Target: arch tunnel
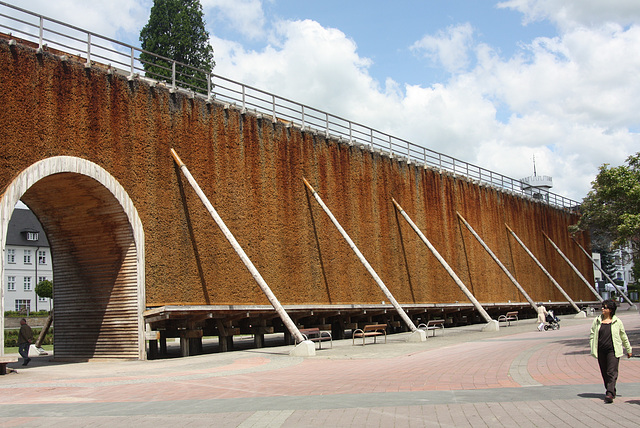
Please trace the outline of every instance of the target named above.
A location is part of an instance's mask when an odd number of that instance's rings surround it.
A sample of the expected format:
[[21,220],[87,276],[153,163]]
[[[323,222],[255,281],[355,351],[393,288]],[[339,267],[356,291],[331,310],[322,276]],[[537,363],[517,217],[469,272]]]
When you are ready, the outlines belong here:
[[[125,191],[113,177],[94,163],[75,157],[62,156],[45,159],[24,170],[7,188],[2,196],[2,249],[13,207],[21,199],[36,215],[49,239],[53,263],[54,289],[54,355],[55,359],[145,358],[142,313],[144,306],[144,234],[138,214]],[[2,257],[3,272],[6,258]]]

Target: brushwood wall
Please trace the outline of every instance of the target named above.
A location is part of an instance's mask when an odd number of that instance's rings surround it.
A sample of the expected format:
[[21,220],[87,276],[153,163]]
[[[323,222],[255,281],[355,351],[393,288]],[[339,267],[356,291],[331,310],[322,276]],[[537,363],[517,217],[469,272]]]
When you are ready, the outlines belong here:
[[[108,71],[102,67],[85,68],[83,63],[47,52],[38,55],[29,45],[10,46],[5,40],[0,45],[0,145],[0,186],[4,187],[24,169],[44,158],[64,155],[87,159],[108,171],[127,192],[139,214],[145,233],[146,305],[269,304],[175,164],[169,150],[174,148],[282,304],[339,304],[380,303],[385,297],[301,181],[306,177],[400,303],[440,303],[467,302],[464,295],[393,206],[392,198],[396,199],[480,302],[526,301],[457,217],[457,211],[469,222],[535,301],[565,301],[563,297],[507,231],[505,223],[515,232],[574,300],[596,300],[592,293],[544,238],[542,231],[549,235],[589,281],[594,280],[591,263],[571,240],[566,228],[577,221],[576,215],[550,206],[360,147],[340,143],[293,126],[178,93]],[[46,206],[35,201],[31,207],[44,224],[52,223]],[[588,249],[590,239],[584,235],[577,240]],[[69,179],[68,192],[77,185]]]

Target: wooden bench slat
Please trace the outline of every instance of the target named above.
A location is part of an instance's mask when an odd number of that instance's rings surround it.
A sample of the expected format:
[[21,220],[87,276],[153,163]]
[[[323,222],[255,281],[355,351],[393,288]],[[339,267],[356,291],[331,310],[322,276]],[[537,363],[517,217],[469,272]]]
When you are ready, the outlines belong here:
[[498,319],[498,323],[503,322],[507,323],[507,326],[510,326],[510,323],[513,322],[517,323],[518,319],[518,311],[512,311],[499,316]]
[[438,319],[436,320],[429,320],[426,324],[424,323],[419,324],[418,328],[421,329],[428,331],[433,331],[433,337],[437,336],[436,335],[436,331],[439,329],[443,331],[444,331],[444,326],[445,320],[443,319]]
[[14,357],[0,357],[0,375],[4,375],[7,373],[7,369],[6,365],[9,363],[13,363],[18,361],[18,358]]
[[355,338],[362,338],[363,342],[362,345],[365,345],[365,337],[374,337],[374,343],[377,343],[377,336],[384,336],[386,344],[386,335],[387,324],[373,324],[371,325],[365,325],[363,329],[355,329],[352,336],[353,342],[355,345]]
[[316,327],[317,328],[307,328],[299,329],[300,332],[306,339],[319,344],[319,349],[322,349],[322,341],[329,340],[332,349],[332,336],[330,332],[322,330]]

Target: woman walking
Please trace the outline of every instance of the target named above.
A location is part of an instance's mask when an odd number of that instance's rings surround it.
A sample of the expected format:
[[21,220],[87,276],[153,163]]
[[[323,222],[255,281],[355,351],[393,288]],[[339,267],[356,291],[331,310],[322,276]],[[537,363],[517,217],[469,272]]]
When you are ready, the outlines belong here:
[[616,385],[618,374],[619,360],[623,353],[623,346],[627,353],[628,357],[632,357],[632,349],[622,322],[615,314],[617,306],[613,300],[605,300],[602,304],[602,314],[595,319],[591,327],[590,338],[591,355],[597,358],[604,384],[606,389],[605,400],[606,403],[612,403],[616,395]]

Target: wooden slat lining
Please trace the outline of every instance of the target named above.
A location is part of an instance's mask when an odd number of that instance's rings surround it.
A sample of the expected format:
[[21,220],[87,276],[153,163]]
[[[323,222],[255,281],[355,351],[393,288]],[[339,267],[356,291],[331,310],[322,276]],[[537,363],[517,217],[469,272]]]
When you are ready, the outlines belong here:
[[[73,236],[67,235],[58,242],[54,276],[56,281],[54,300],[57,308],[66,308],[56,313],[54,347],[54,355],[61,358],[136,358],[138,354],[137,258],[132,234],[126,218],[119,207],[111,208],[100,207],[100,217],[111,214],[108,222],[101,222],[96,226],[96,217],[74,221]],[[105,223],[109,226],[105,237]]]

